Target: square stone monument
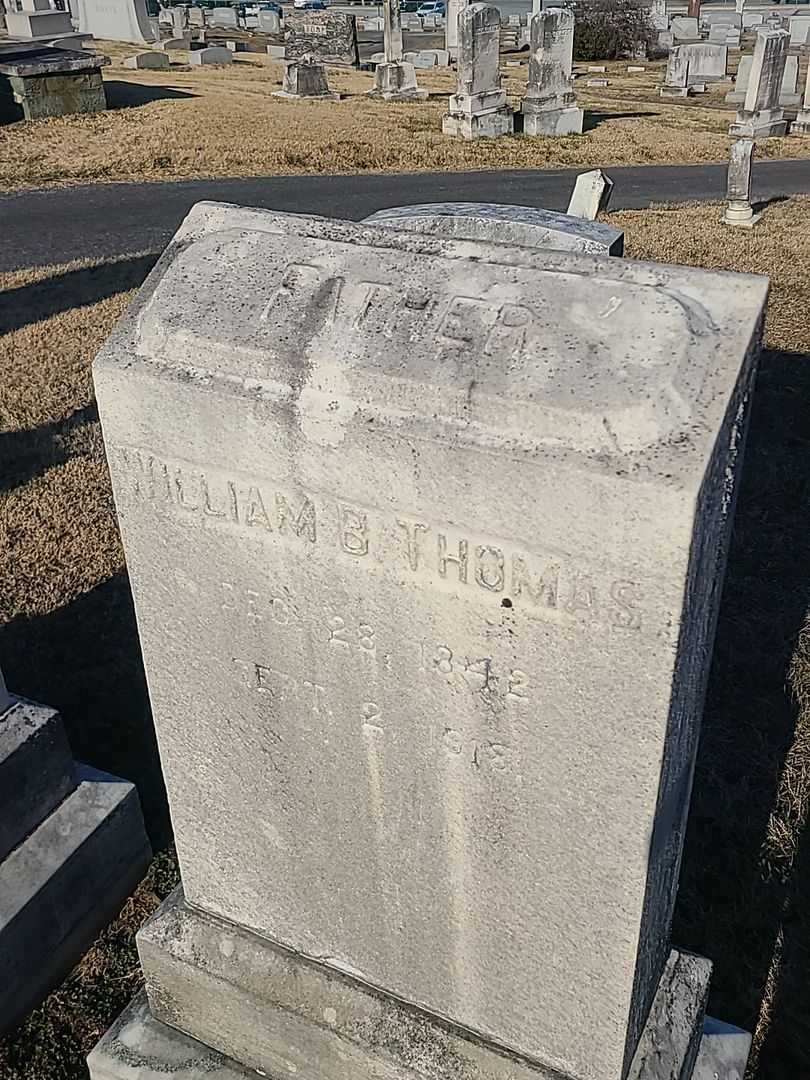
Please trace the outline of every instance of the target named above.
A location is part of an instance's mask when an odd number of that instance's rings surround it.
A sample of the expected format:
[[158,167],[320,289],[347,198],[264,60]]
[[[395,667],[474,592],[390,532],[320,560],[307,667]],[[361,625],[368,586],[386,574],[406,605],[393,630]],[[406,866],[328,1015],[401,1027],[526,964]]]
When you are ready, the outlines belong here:
[[[271,1076],[473,1080],[647,1080],[690,1076],[700,1035],[709,964],[670,948],[670,931],[696,747],[767,292],[766,278],[452,239],[214,204],[199,204],[190,214],[95,361],[94,377],[184,883],[139,934],[139,947],[153,1016],[245,1066]],[[126,1076],[96,1056],[94,1076]]]
[[458,64],[456,93],[450,96],[448,113],[442,119],[442,130],[444,134],[470,139],[480,137],[493,137],[514,133],[513,109],[507,105],[506,92],[502,90],[499,63],[500,14],[498,9],[482,3],[475,3],[462,9],[458,18]]
[[805,81],[804,92],[801,107],[797,115],[796,119],[791,125],[791,132],[797,134],[810,135],[810,65],[808,65]]
[[729,130],[729,134],[752,138],[785,135],[787,125],[783,110],[778,104],[786,65],[789,34],[783,29],[758,31],[744,102]]
[[132,784],[73,761],[59,712],[8,693],[0,675],[0,1035],[15,1026],[71,970],[99,932],[114,917],[145,872],[151,857],[136,791]]
[[304,56],[295,60],[285,60],[285,67],[282,90],[274,92],[274,96],[291,99],[318,99],[340,100],[340,95],[329,90],[325,65],[310,56]]
[[524,132],[530,135],[553,135],[582,134],[583,111],[577,107],[573,91],[572,68],[574,24],[574,11],[567,8],[546,8],[531,17],[531,41],[526,94],[521,103]]

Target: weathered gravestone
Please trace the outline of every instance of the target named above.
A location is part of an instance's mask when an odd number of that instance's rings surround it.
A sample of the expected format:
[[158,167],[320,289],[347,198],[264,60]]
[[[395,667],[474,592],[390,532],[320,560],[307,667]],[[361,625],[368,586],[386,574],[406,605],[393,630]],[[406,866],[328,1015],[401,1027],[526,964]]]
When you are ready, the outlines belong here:
[[500,14],[497,8],[481,3],[473,3],[462,10],[458,19],[458,62],[456,91],[449,99],[448,112],[442,119],[442,133],[463,138],[494,137],[512,133],[514,128],[513,110],[507,105],[506,93],[501,86],[499,58]]
[[803,46],[807,44],[810,37],[810,16],[806,15],[793,15],[788,21],[788,25],[790,36],[790,46]]
[[690,95],[689,77],[690,57],[688,45],[674,46],[670,51],[668,56],[664,82],[659,88],[659,96],[667,98],[684,98]]
[[275,92],[274,96],[294,99],[315,98],[335,100],[339,100],[339,94],[330,92],[327,79],[326,70],[323,64],[309,57],[305,56],[298,60],[285,60],[285,69],[282,89]]
[[359,59],[355,16],[338,11],[322,11],[308,11],[288,14],[285,19],[285,60],[298,60],[307,57],[324,64],[359,67]]
[[701,43],[683,46],[688,51],[689,63],[689,83],[702,83],[722,80],[726,78],[728,53],[727,46],[707,43]]
[[153,1014],[246,1066],[274,1076],[528,1080],[687,1077],[697,1049],[709,964],[668,947],[689,793],[767,287],[764,278],[451,240],[362,225],[205,204],[196,206],[95,362],[94,377],[171,807],[183,884],[140,933],[139,946]]
[[808,65],[805,82],[804,92],[801,107],[797,114],[796,120],[791,124],[791,132],[805,135],[810,133],[810,65]]
[[670,25],[674,40],[683,43],[695,42],[700,40],[700,36],[698,24],[698,20],[694,17],[682,16],[673,16]]
[[97,38],[141,44],[154,42],[159,39],[157,28],[150,20],[145,0],[75,0],[78,11],[79,32],[91,34]]
[[235,7],[214,7],[211,12],[209,21],[211,26],[230,27],[239,27],[238,13]]
[[257,26],[258,30],[264,33],[278,34],[281,30],[281,18],[276,11],[260,9],[257,14]]
[[538,208],[486,203],[437,203],[389,208],[379,211],[365,219],[366,223],[381,227],[414,231],[465,240],[484,241],[522,246],[600,254],[619,255],[623,254],[623,232],[609,225]]
[[757,35],[745,98],[741,109],[737,111],[736,120],[729,126],[729,134],[752,138],[784,135],[787,126],[779,100],[786,62],[789,36],[785,29],[760,31]]
[[197,66],[210,65],[227,65],[232,63],[233,59],[231,51],[227,47],[221,46],[211,46],[190,52],[188,58],[189,64]]
[[[799,103],[799,96],[797,92],[798,78],[798,56],[790,54],[785,57],[785,66],[777,104],[781,106],[793,106]],[[753,61],[753,55],[741,56],[736,76],[733,90],[725,95],[725,102],[732,104],[740,104],[744,102],[748,88]]]
[[133,69],[168,69],[170,66],[170,59],[165,53],[157,52],[142,52],[124,59],[124,66]]
[[578,174],[567,210],[567,214],[572,216],[594,222],[599,213],[607,211],[614,187],[614,183],[610,177],[601,170],[597,169]]
[[547,8],[532,17],[527,92],[521,103],[524,131],[531,135],[551,135],[582,134],[583,111],[577,107],[573,91],[572,68],[574,25],[573,10],[560,8]]
[[737,141],[730,146],[730,158],[727,179],[727,206],[724,213],[723,220],[726,224],[734,226],[751,227],[759,220],[762,214],[754,214],[750,199],[752,162],[755,144],[752,139],[745,138]]
[[445,47],[451,59],[455,60],[458,54],[458,19],[463,9],[471,0],[447,0],[447,10],[445,26]]
[[101,929],[114,917],[145,871],[151,856],[136,791],[130,783],[77,763],[72,758],[61,718],[55,710],[8,694],[0,676],[0,1035],[15,1026],[73,967]]
[[368,95],[388,101],[417,100],[425,100],[428,96],[427,91],[418,87],[413,63],[403,59],[402,21],[399,0],[383,0],[384,24],[384,47],[385,61],[375,67],[375,85]]

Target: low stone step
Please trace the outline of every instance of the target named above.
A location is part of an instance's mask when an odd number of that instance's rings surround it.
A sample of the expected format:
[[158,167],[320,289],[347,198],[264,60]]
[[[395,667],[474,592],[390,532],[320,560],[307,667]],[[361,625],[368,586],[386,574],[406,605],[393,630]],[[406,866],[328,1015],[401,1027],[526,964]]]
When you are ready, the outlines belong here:
[[77,782],[74,762],[59,713],[51,708],[12,696],[10,707],[0,715],[0,863],[76,788]]
[[78,787],[0,864],[0,1034],[12,1027],[50,991],[71,969],[104,926],[110,922],[144,874],[151,856],[136,791],[133,784],[82,765],[77,765]]

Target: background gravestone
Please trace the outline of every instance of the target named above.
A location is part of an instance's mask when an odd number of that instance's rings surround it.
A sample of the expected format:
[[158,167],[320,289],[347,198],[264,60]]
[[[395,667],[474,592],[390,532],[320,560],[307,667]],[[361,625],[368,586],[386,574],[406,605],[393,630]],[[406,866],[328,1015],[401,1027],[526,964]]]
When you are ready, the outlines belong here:
[[649,1017],[658,1018],[659,1042],[683,1037],[678,1077],[693,1059],[706,989],[706,962],[670,954],[669,938],[696,747],[767,288],[763,278],[427,237],[388,229],[204,204],[195,208],[95,362],[94,377],[175,830],[183,888],[140,934],[149,999],[159,1018],[270,1076],[514,1077],[562,1072],[579,1080],[626,1075]]
[[78,8],[78,29],[80,33],[87,33],[101,39],[129,42],[140,44],[155,42],[159,37],[157,29],[150,21],[145,0],[75,0]]
[[284,26],[285,60],[296,60],[308,55],[324,64],[359,67],[356,21],[355,15],[336,11],[290,12],[285,18]]

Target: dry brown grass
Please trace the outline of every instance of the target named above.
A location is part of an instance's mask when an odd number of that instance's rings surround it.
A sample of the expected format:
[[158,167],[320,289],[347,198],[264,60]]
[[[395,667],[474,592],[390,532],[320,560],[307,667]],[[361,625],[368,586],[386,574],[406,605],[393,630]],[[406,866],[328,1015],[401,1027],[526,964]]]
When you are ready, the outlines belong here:
[[[729,230],[719,223],[720,206],[701,204],[616,213],[609,219],[626,230],[628,256],[770,273],[774,289],[714,658],[676,917],[675,940],[715,960],[711,1011],[757,1031],[752,1076],[759,1080],[798,1080],[810,1075],[810,1034],[806,1005],[810,989],[810,852],[806,823],[810,789],[810,629],[800,633],[810,604],[810,534],[805,519],[810,480],[810,317],[806,302],[810,279],[809,197],[774,202],[755,231]],[[0,548],[6,556],[0,587],[0,655],[12,688],[62,708],[77,754],[138,781],[155,836],[165,835],[164,808],[147,709],[137,637],[92,395],[88,364],[149,266],[149,260],[134,258],[103,265],[75,264],[1,276],[0,355]],[[69,978],[12,1038],[0,1043],[0,1076],[5,1080],[73,1080],[84,1076],[83,1057],[139,983],[133,932],[176,880],[173,859],[169,853],[159,859],[134,899]]]
[[[185,52],[172,53],[171,71],[133,71],[120,66],[133,47],[101,42],[99,48],[114,59],[104,71],[110,107],[106,113],[13,124],[0,130],[0,188],[99,181],[160,180],[210,176],[500,168],[588,167],[638,163],[679,163],[721,161],[728,156],[730,111],[721,102],[725,86],[710,87],[707,94],[686,104],[662,103],[655,89],[663,76],[663,63],[648,63],[646,73],[628,76],[625,63],[608,64],[609,88],[587,89],[582,78],[576,92],[587,113],[585,135],[560,138],[514,137],[466,142],[441,135],[441,117],[455,81],[448,69],[420,70],[419,81],[435,95],[425,104],[386,104],[365,98],[372,85],[371,73],[330,70],[330,85],[347,96],[343,102],[290,102],[271,96],[281,85],[282,63],[257,54],[240,54],[232,66],[189,68]],[[810,155],[810,139],[794,136],[760,142],[757,153],[762,157],[801,157]],[[526,68],[504,67],[509,100],[516,105],[525,87]]]

